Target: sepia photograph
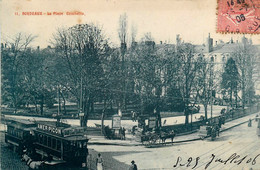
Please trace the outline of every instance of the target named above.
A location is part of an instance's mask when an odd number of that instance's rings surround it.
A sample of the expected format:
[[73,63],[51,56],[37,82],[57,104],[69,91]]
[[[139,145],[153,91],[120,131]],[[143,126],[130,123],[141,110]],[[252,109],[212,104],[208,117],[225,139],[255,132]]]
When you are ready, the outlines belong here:
[[0,170],[7,170],[170,170],[260,170],[260,0],[73,0],[0,0],[0,38],[1,44],[0,55],[0,64],[1,85],[0,92]]

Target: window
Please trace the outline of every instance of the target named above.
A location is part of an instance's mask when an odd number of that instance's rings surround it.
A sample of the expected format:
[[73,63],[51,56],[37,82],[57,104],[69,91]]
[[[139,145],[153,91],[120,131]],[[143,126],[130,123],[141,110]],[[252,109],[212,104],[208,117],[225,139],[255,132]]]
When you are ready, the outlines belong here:
[[39,143],[43,143],[43,136],[40,134],[38,134],[38,141]]
[[56,149],[56,139],[53,138],[52,141],[52,148]]
[[49,137],[48,138],[48,147],[51,147],[51,139],[53,138]]
[[65,135],[69,135],[69,130],[65,130],[64,133]]
[[59,140],[57,140],[57,150],[61,150],[61,141]]
[[44,136],[44,140],[42,141],[44,141],[43,144],[47,146],[47,136]]
[[65,141],[63,143],[64,149],[65,151],[69,151],[71,147],[70,148],[70,143]]

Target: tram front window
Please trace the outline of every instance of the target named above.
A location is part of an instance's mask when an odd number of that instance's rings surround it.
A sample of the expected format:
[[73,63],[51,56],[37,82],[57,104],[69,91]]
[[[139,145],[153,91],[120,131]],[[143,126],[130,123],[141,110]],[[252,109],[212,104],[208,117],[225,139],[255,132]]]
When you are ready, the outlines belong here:
[[61,150],[61,141],[59,140],[57,140],[57,150]]
[[47,136],[44,136],[44,140],[43,144],[46,145],[47,145]]

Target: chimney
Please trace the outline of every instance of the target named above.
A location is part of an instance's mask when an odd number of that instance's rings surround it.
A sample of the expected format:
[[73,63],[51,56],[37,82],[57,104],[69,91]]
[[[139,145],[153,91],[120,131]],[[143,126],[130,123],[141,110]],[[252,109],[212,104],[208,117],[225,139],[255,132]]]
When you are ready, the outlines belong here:
[[153,41],[145,41],[145,45],[149,47],[150,49],[154,49],[155,45],[155,42]]
[[179,47],[181,43],[181,41],[180,34],[177,34],[176,37],[176,41],[175,52],[177,52]]
[[206,43],[206,49],[208,53],[212,51],[213,49],[213,40],[214,39],[210,38],[210,34],[209,32],[208,37]]

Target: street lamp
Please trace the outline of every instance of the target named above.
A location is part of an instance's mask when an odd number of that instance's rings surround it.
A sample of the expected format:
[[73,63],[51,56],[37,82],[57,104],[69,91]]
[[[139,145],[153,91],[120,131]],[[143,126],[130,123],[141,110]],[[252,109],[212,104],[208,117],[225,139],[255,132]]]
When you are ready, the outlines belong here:
[[213,109],[213,98],[212,94],[213,90],[212,91],[213,81],[213,76],[212,78],[213,70],[213,66],[214,58],[215,57],[211,56],[211,60],[210,65],[211,63],[210,68],[210,100],[211,106],[210,104],[211,108],[211,119],[212,121]]

